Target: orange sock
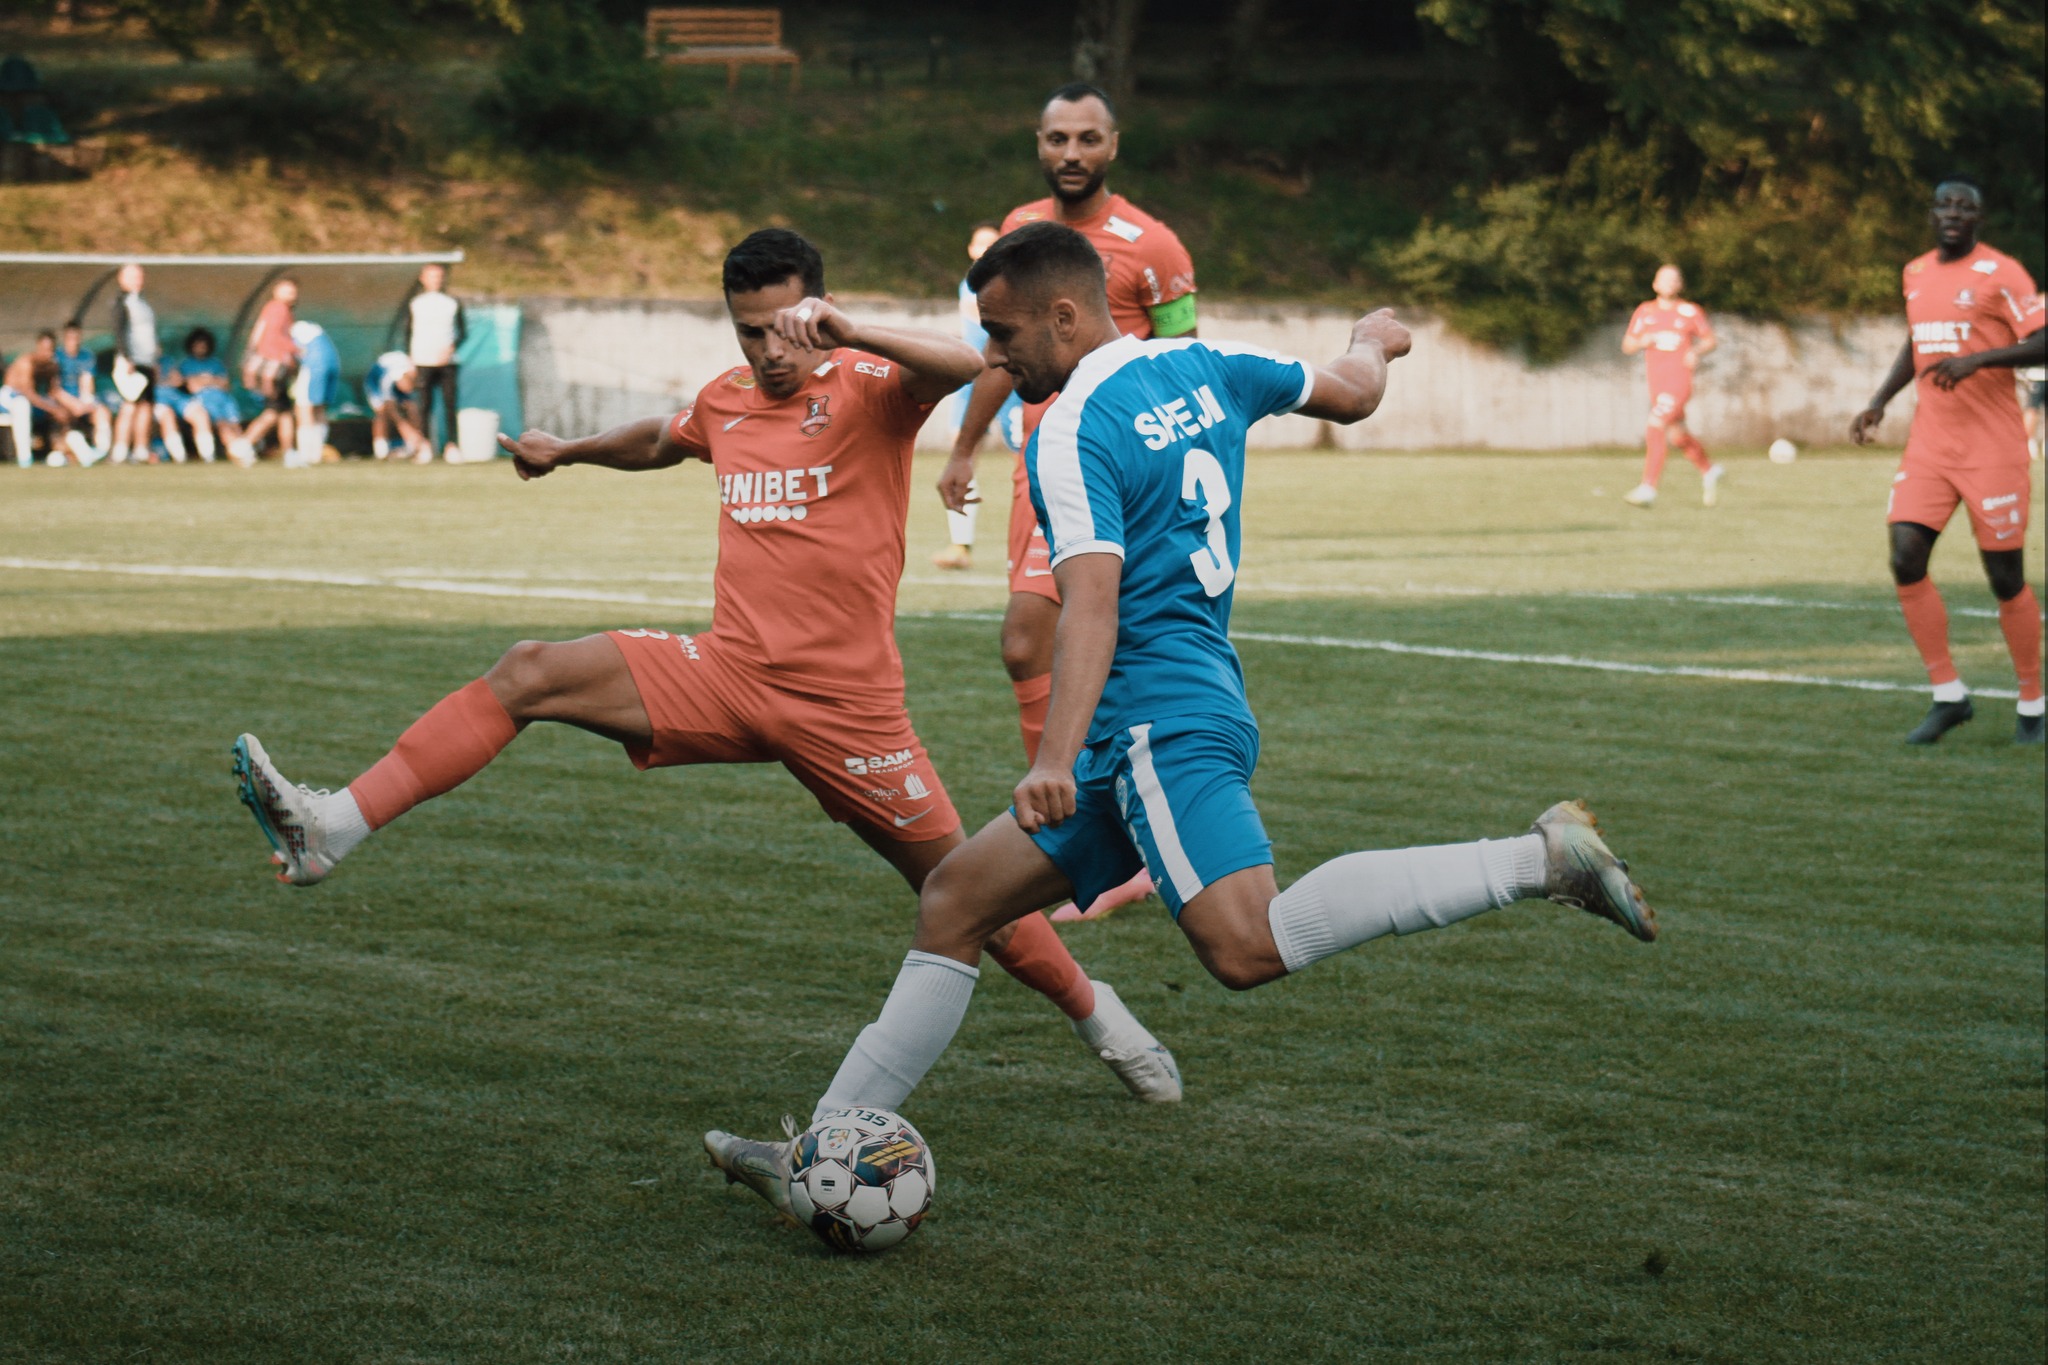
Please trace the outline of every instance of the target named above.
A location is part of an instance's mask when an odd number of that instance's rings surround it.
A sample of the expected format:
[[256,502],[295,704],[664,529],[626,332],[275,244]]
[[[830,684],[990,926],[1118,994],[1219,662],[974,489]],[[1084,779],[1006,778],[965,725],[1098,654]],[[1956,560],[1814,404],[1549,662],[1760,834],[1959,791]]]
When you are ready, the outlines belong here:
[[1898,586],[1897,591],[1908,630],[1925,664],[1931,682],[1937,686],[1959,681],[1959,675],[1951,656],[1948,635],[1948,619],[1943,601],[1931,578],[1924,578],[1914,583]]
[[371,830],[378,829],[421,802],[450,791],[485,767],[517,734],[519,729],[486,683],[480,679],[445,697],[403,733],[394,748],[348,787]]
[[1703,472],[1710,468],[1712,463],[1701,442],[1689,431],[1677,441],[1681,450],[1688,460]]
[[2014,597],[1999,604],[1998,616],[2014,665],[2019,684],[2020,701],[2033,701],[2042,697],[2042,659],[2043,625],[2036,596],[2031,585],[2027,585]]
[[1646,430],[1647,453],[1641,482],[1654,490],[1658,485],[1668,452],[1667,439],[1661,427],[1652,426]]
[[1083,1020],[1095,1013],[1095,996],[1093,984],[1074,959],[1055,930],[1042,914],[1033,913],[1016,922],[1015,931],[1007,947],[990,955],[1014,978],[1053,1001],[1070,1019]]
[[1048,712],[1051,687],[1051,675],[1047,674],[1012,683],[1019,711],[1019,720],[1027,762],[1034,762],[1042,737]]

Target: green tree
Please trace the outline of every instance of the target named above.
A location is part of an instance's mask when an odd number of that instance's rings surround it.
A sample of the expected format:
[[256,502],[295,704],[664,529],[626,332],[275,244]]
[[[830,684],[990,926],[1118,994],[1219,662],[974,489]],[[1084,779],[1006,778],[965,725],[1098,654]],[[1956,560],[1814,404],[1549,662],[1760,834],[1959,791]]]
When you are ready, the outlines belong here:
[[403,52],[407,37],[422,19],[438,13],[453,13],[517,31],[522,25],[518,0],[113,0],[113,13],[143,22],[153,34],[175,50],[190,56],[201,38],[216,33],[232,33],[253,41],[260,55],[296,77],[313,79],[338,62],[375,54]]

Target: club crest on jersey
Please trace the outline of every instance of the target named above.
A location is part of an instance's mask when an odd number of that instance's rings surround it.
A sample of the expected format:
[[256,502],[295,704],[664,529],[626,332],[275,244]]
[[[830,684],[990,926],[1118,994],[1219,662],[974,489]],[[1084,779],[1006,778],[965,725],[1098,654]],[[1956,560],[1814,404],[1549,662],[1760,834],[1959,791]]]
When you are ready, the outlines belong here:
[[751,371],[744,369],[738,369],[731,373],[728,380],[733,386],[743,389],[750,390],[756,388],[756,380]]
[[1967,288],[1960,291],[1953,300],[1952,306],[1958,308],[1969,308],[1974,306],[1975,300],[1973,291]]
[[799,425],[799,430],[808,438],[815,438],[831,425],[832,417],[828,408],[830,395],[815,395],[807,400],[807,413],[805,418]]

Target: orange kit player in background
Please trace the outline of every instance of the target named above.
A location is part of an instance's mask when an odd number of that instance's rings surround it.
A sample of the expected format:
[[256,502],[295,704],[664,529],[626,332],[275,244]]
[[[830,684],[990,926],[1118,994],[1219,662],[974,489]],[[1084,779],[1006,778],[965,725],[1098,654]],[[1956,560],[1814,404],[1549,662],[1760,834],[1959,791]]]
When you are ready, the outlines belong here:
[[[770,228],[747,237],[724,260],[724,293],[746,363],[714,379],[685,411],[569,442],[539,431],[501,440],[525,480],[577,463],[643,472],[701,459],[715,468],[721,504],[713,628],[694,636],[658,630],[613,631],[566,642],[515,644],[486,675],[445,698],[405,732],[393,750],[340,793],[326,794],[287,783],[252,734],[239,737],[234,750],[240,793],[274,848],[281,879],[302,886],[320,881],[371,832],[477,774],[533,720],[568,723],[621,743],[636,767],[777,761],[917,888],[962,838],[959,818],[908,719],[892,617],[903,565],[913,439],[936,402],[977,375],[982,362],[963,341],[929,331],[861,326],[831,303],[817,250],[795,232]],[[1144,1099],[1180,1099],[1173,1060],[1105,985],[1088,980],[1044,917],[1033,913],[991,939],[988,949],[1012,975],[1055,1001],[1087,1044]]]
[[2048,352],[2043,299],[2022,265],[1977,240],[1983,209],[1982,190],[1964,178],[1949,178],[1936,186],[1931,214],[1937,247],[1907,264],[1902,275],[1910,337],[1868,407],[1853,419],[1850,434],[1859,445],[1873,440],[1889,400],[1913,381],[1918,403],[1889,502],[1891,565],[1905,619],[1934,686],[1933,705],[1905,742],[1929,745],[1974,715],[1973,703],[1950,655],[1945,606],[1927,571],[1932,548],[1960,502],[1968,512],[2019,684],[2015,743],[2040,744],[2044,738],[2040,607],[2024,572],[2024,546],[2032,493],[2028,445],[2011,370],[2041,363]]
[[1669,445],[1676,445],[1702,473],[1702,503],[1714,507],[1724,467],[1710,461],[1701,443],[1685,426],[1684,419],[1698,362],[1718,345],[1703,309],[1679,297],[1685,282],[1678,266],[1667,263],[1659,267],[1653,279],[1653,299],[1638,306],[1621,342],[1625,356],[1647,351],[1646,366],[1652,403],[1646,427],[1647,452],[1642,482],[1623,499],[1631,505],[1647,509],[1654,504]]
[[[1096,86],[1075,82],[1054,91],[1043,108],[1036,135],[1038,164],[1052,195],[1014,208],[1001,224],[1004,235],[1029,222],[1053,220],[1082,232],[1104,260],[1111,317],[1122,332],[1142,339],[1195,336],[1197,331],[1194,266],[1173,230],[1106,188],[1107,171],[1119,152],[1116,115],[1109,97]],[[1031,506],[1021,444],[1014,459],[1009,544],[1010,596],[1001,630],[1001,651],[1017,700],[1027,762],[1035,759],[1049,705],[1053,648],[1060,601],[1052,573],[1049,548]],[[976,380],[952,454],[937,486],[949,511],[964,509],[974,477],[974,455],[993,418],[1015,388],[1006,371],[989,369]],[[1052,912],[1055,921],[1097,917],[1152,893],[1150,877],[1141,871],[1132,881],[1099,897],[1084,913],[1068,905]],[[1025,406],[1023,436],[1027,439],[1052,400]]]

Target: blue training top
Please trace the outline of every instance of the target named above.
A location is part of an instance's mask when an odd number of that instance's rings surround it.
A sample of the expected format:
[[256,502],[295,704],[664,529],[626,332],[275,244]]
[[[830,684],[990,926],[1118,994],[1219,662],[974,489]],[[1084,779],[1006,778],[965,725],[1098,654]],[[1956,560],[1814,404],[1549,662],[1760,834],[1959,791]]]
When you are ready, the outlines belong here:
[[97,397],[96,368],[96,356],[89,350],[82,350],[75,355],[64,352],[60,347],[56,357],[59,370],[59,382],[62,389],[73,396],[90,399]]
[[1049,539],[1053,567],[1079,553],[1115,553],[1123,562],[1116,653],[1087,738],[1091,744],[1133,725],[1192,715],[1215,715],[1252,723],[1239,660],[1227,636],[1240,544],[1239,516],[1248,428],[1259,419],[1298,408],[1312,392],[1315,370],[1305,362],[1246,345],[1197,339],[1140,340],[1125,335],[1085,356],[1034,433],[1026,450],[1032,502]]

